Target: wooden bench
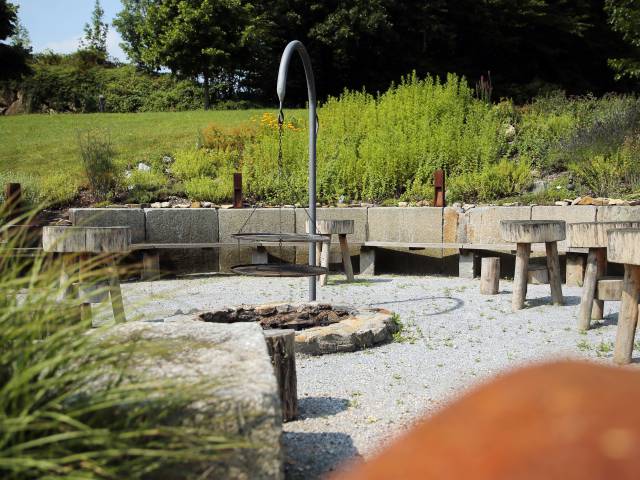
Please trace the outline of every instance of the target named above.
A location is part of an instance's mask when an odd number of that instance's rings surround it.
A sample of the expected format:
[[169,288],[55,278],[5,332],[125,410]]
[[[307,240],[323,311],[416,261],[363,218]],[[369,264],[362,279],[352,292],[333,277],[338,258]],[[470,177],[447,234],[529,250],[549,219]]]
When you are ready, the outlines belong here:
[[[477,276],[477,259],[481,257],[481,252],[502,252],[515,254],[517,248],[515,244],[507,243],[470,243],[436,242],[429,243],[419,242],[397,242],[375,241],[366,241],[361,244],[360,259],[360,274],[375,275],[375,253],[377,248],[418,250],[433,249],[451,249],[459,251],[459,277],[466,278],[473,278]],[[588,248],[571,248],[558,246],[559,253],[572,254],[583,256],[588,253]],[[531,252],[545,252],[545,245],[532,244]]]

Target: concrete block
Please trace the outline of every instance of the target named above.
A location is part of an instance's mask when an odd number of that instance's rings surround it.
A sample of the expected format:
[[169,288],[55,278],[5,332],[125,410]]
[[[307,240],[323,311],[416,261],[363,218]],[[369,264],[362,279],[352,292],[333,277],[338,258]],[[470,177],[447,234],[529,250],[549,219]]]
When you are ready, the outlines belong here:
[[458,276],[461,278],[473,279],[475,276],[476,270],[475,266],[476,262],[476,253],[472,251],[464,250],[460,250],[459,261]]
[[367,240],[374,241],[405,242],[420,242],[429,243],[442,241],[442,232],[443,208],[437,207],[409,207],[405,208],[387,207],[368,208],[368,226],[369,230]]
[[[218,210],[207,208],[174,209],[168,208],[145,209],[146,225],[146,243],[206,243],[218,241]],[[212,272],[218,270],[218,249],[162,249],[160,253],[160,267],[162,271],[181,273]]]
[[145,214],[143,209],[135,208],[75,208],[69,210],[70,220],[74,226],[102,227],[121,226],[125,226],[130,227],[132,236],[132,243],[145,243]]
[[480,207],[474,208],[465,213],[467,225],[466,234],[466,239],[468,243],[499,244],[505,243],[500,234],[500,220],[529,220],[531,217],[531,206],[513,207]]
[[[368,209],[363,207],[358,207],[354,208],[318,208],[316,211],[316,220],[354,220],[354,233],[346,236],[349,243],[349,250],[351,255],[355,256],[359,254],[361,244],[365,242],[367,238],[367,227]],[[296,208],[295,213],[296,233],[306,233],[306,226],[309,219],[307,211],[302,208]],[[308,263],[308,247],[305,245],[296,248],[296,263]],[[332,235],[332,245],[331,250],[332,254],[339,252],[338,235]]]
[[[567,223],[590,222],[596,221],[597,207],[588,205],[583,206],[536,206],[532,207],[532,220],[562,220]],[[558,248],[565,248],[567,242],[566,240],[558,242]]]
[[640,221],[640,206],[601,206],[597,208],[597,221]]
[[[240,233],[241,227],[243,233],[291,233],[295,231],[295,212],[293,208],[259,208],[254,210],[248,209],[222,209],[218,211],[219,227],[219,241],[225,243],[232,243],[237,244],[237,240],[231,235]],[[239,246],[224,247],[219,250],[220,271],[229,272],[232,265],[251,263],[252,253],[256,247],[241,241]],[[295,262],[295,247],[283,247],[275,246],[266,248],[269,255],[287,262]]]
[[362,247],[360,251],[360,274],[365,275],[375,275],[375,248],[367,247]]

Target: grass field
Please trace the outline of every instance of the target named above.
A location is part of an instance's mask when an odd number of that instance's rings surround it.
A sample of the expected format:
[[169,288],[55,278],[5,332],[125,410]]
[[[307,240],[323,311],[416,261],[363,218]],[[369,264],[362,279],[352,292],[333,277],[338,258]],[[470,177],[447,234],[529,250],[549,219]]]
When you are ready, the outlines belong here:
[[78,141],[78,134],[88,130],[98,129],[108,134],[116,151],[119,162],[136,164],[149,158],[172,152],[179,148],[195,144],[200,130],[212,121],[228,125],[240,123],[265,110],[239,110],[234,111],[210,111],[164,112],[121,114],[75,114],[0,116],[0,172],[14,171],[38,176],[61,172],[75,174],[81,172]]

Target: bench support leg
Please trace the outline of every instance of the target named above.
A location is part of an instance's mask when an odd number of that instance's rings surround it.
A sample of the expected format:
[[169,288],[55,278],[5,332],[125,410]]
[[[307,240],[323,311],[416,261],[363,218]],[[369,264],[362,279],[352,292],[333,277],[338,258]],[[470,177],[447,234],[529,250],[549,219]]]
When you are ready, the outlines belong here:
[[360,267],[360,275],[375,275],[375,248],[371,247],[367,247],[363,246],[360,250],[360,261],[359,259]]
[[112,306],[114,318],[116,323],[123,323],[127,321],[125,315],[121,289],[120,285],[118,268],[114,258],[113,257],[108,259],[108,264],[107,268],[109,277],[109,290]]
[[549,279],[551,290],[552,300],[554,305],[563,305],[563,299],[559,259],[557,246],[557,242],[545,242],[547,260],[547,264],[549,275]]
[[[606,248],[596,248],[597,270],[597,279],[603,278],[606,274],[607,263],[606,254]],[[594,299],[591,315],[591,319],[601,320],[604,316],[604,300]]]
[[586,266],[586,268],[582,290],[580,308],[578,316],[578,329],[581,331],[585,331],[589,329],[593,305],[595,296],[597,281],[597,255],[595,249],[589,249]]
[[565,282],[567,286],[582,286],[585,272],[585,259],[583,254],[567,252],[566,255],[566,280]]
[[159,253],[156,249],[155,251],[143,251],[142,267],[142,280],[151,280],[155,279],[159,276],[160,270],[160,257]]
[[268,264],[268,252],[264,246],[258,246],[252,250],[252,258],[251,260],[252,264]]
[[[320,266],[328,269],[330,261],[330,248],[331,242],[321,242]],[[319,275],[319,284],[322,286],[326,286],[328,278],[328,275]]]
[[462,278],[473,279],[475,276],[475,259],[476,255],[473,251],[465,250],[460,250],[459,259],[459,277]]
[[636,327],[638,319],[638,303],[640,295],[640,267],[632,265],[625,265],[625,272],[620,310],[614,352],[614,362],[618,364],[627,364],[631,362],[635,336]]
[[92,312],[91,305],[82,287],[83,285],[87,285],[91,280],[89,276],[89,267],[90,257],[85,254],[80,255],[78,279],[79,283],[81,299],[83,303],[81,303],[81,321],[86,327],[90,328],[93,326],[92,321]]
[[347,281],[352,282],[354,281],[354,277],[350,254],[346,235],[340,234],[339,236],[339,240],[344,270]]

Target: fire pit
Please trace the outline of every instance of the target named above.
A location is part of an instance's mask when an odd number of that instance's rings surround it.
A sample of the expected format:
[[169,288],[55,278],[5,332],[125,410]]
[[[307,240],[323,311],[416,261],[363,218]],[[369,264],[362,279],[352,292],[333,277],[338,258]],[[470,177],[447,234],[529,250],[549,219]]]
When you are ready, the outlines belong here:
[[296,329],[295,344],[297,352],[314,355],[354,351],[390,341],[399,328],[393,313],[385,309],[371,308],[359,309],[314,302],[308,303],[277,303],[254,306],[245,305],[233,308],[227,308],[198,314],[197,319],[207,322],[225,323],[246,322],[257,322],[265,329]]

